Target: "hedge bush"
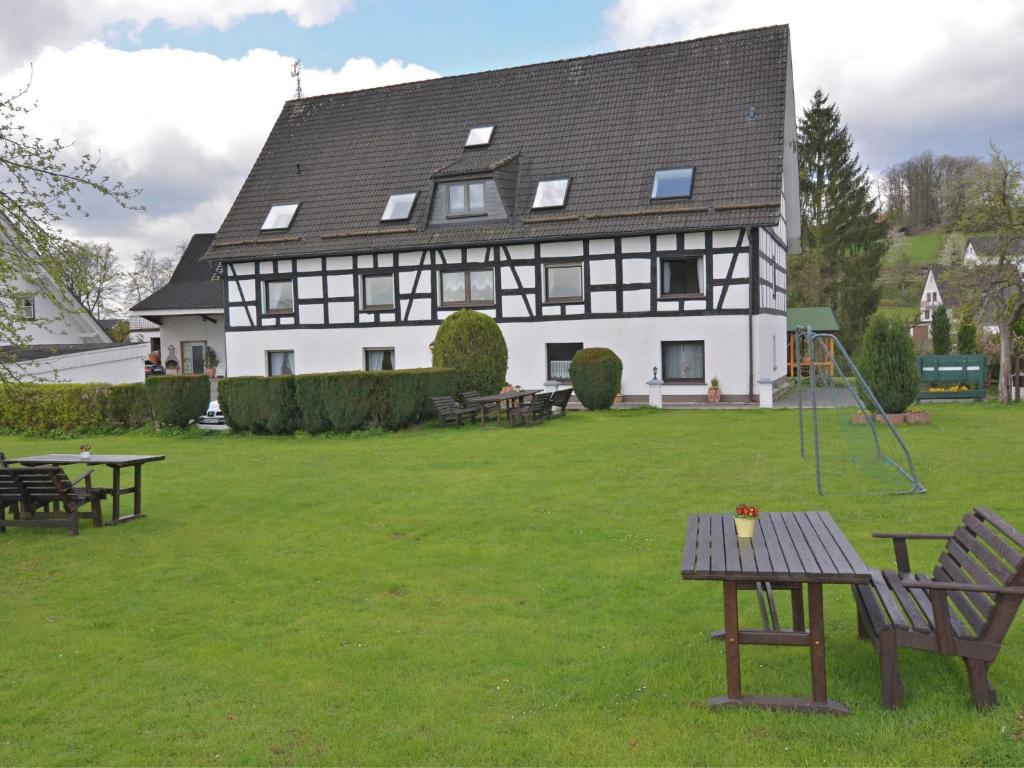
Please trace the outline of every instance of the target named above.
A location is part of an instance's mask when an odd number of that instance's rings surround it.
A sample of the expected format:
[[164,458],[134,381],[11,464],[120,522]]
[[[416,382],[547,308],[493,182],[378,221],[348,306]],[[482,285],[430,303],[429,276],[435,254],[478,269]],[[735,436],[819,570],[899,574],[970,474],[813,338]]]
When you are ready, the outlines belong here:
[[369,426],[379,426],[393,431],[432,415],[429,398],[434,395],[453,394],[456,390],[457,375],[454,370],[430,368],[389,371],[356,371],[271,377],[244,377],[223,379],[219,387],[220,403],[228,425],[235,431],[262,433],[284,433],[301,429],[314,434],[329,432],[349,432]]
[[956,333],[957,341],[957,353],[962,354],[978,354],[979,350],[977,327],[970,319],[962,319]]
[[145,383],[146,393],[151,404],[155,420],[162,425],[183,427],[206,412],[210,399],[210,384],[207,376],[197,375],[150,376]]
[[111,386],[107,408],[108,423],[112,425],[127,428],[133,428],[153,423],[154,419],[153,409],[148,397],[145,383],[132,383]]
[[610,409],[620,389],[622,372],[622,361],[614,352],[606,348],[593,347],[580,350],[575,353],[569,367],[570,378],[577,397],[588,410]]
[[921,382],[913,342],[903,323],[898,319],[875,315],[869,325],[865,335],[858,365],[865,380],[886,413],[902,413],[915,401],[920,390]]
[[59,384],[21,383],[0,386],[0,430],[16,431],[31,434],[62,433],[79,433],[107,429],[136,427],[152,421],[152,414],[143,384],[108,385],[103,383],[85,384]]
[[439,327],[432,346],[432,360],[435,368],[451,368],[457,372],[457,391],[473,390],[487,394],[499,392],[506,380],[508,358],[507,347],[502,333],[496,321],[488,315],[469,309],[461,309],[446,318]]

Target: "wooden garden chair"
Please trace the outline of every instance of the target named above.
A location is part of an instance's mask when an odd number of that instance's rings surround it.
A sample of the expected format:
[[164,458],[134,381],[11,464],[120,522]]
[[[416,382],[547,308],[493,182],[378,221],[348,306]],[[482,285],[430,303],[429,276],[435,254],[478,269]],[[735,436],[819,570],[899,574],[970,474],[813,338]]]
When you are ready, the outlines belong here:
[[538,393],[533,395],[529,403],[510,409],[509,414],[510,424],[515,424],[518,418],[523,424],[528,426],[545,419],[548,411],[551,395],[550,393]]
[[[557,390],[551,394],[548,411],[548,416],[559,415],[565,415],[569,401],[573,392],[572,388]],[[553,412],[557,407],[557,415]]]
[[[883,707],[894,708],[902,703],[904,692],[897,665],[897,647],[913,648],[961,658],[965,664],[973,702],[979,708],[995,705],[998,700],[987,675],[997,656],[1005,636],[1024,597],[1024,536],[987,508],[976,508],[952,534],[874,533],[874,537],[893,539],[897,570],[873,571],[871,584],[854,586],[860,637],[871,640],[879,653]],[[908,540],[945,540],[947,544],[930,576],[911,572],[907,546]]]
[[443,427],[449,423],[455,423],[456,427],[460,427],[463,419],[467,417],[471,420],[478,409],[462,407],[452,396],[435,396],[431,398],[439,424]]
[[[0,506],[0,533],[5,532],[6,527],[68,527],[69,535],[76,536],[79,531],[80,509],[88,504],[94,528],[102,526],[100,502],[106,495],[106,490],[92,487],[91,476],[94,470],[89,470],[74,481],[70,480],[62,468],[49,465],[30,467],[0,467],[0,498],[10,499],[11,503]],[[8,520],[6,515],[7,508],[12,510],[14,516]],[[83,487],[75,487],[84,480]]]

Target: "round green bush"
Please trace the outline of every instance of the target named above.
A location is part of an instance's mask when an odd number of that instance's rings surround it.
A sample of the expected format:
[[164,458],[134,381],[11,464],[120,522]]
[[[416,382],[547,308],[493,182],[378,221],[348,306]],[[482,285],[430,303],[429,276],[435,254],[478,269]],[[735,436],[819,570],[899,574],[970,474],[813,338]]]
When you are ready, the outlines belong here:
[[441,323],[432,346],[433,367],[455,369],[458,392],[473,390],[486,394],[499,392],[506,380],[508,356],[506,344],[502,332],[494,319],[477,311],[461,309],[449,316]]
[[865,380],[886,413],[901,413],[916,400],[920,389],[921,381],[912,339],[905,325],[898,319],[875,315],[866,332],[858,365]]
[[610,349],[594,347],[580,350],[576,352],[570,364],[569,371],[572,384],[578,399],[589,410],[607,409],[611,407],[620,389],[623,365],[620,358]]

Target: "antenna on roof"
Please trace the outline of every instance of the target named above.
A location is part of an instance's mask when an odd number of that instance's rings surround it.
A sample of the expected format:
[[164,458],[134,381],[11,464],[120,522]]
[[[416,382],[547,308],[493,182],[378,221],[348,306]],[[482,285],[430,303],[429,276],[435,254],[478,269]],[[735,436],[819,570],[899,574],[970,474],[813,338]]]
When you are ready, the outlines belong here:
[[294,98],[299,99],[303,98],[303,95],[301,83],[301,75],[302,65],[300,59],[294,59],[291,70],[291,77],[296,78],[296,89]]

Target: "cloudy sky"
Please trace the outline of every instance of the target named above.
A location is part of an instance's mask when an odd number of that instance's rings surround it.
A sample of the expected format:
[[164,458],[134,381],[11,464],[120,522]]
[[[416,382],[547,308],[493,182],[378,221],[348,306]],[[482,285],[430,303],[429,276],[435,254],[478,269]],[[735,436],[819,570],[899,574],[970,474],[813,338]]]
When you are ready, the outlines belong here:
[[1024,159],[1024,91],[1019,80],[1024,67],[1024,3],[1011,0],[905,2],[860,0],[853,9],[844,4],[802,0],[619,0],[516,0],[514,6],[489,2],[360,0],[5,0],[0,37],[0,93],[10,93],[31,80],[30,99],[39,103],[28,124],[39,135],[73,140],[80,151],[100,151],[104,171],[143,191],[144,212],[126,212],[99,204],[88,219],[68,223],[72,236],[110,242],[123,259],[144,247],[168,255],[194,232],[216,231],[284,102],[295,93],[290,61],[301,57],[306,96],[606,51],[778,23],[791,24],[797,98],[802,105],[819,85],[836,99],[852,130],[863,160],[876,172],[923,149],[959,154],[984,154],[991,139],[1015,157]]

